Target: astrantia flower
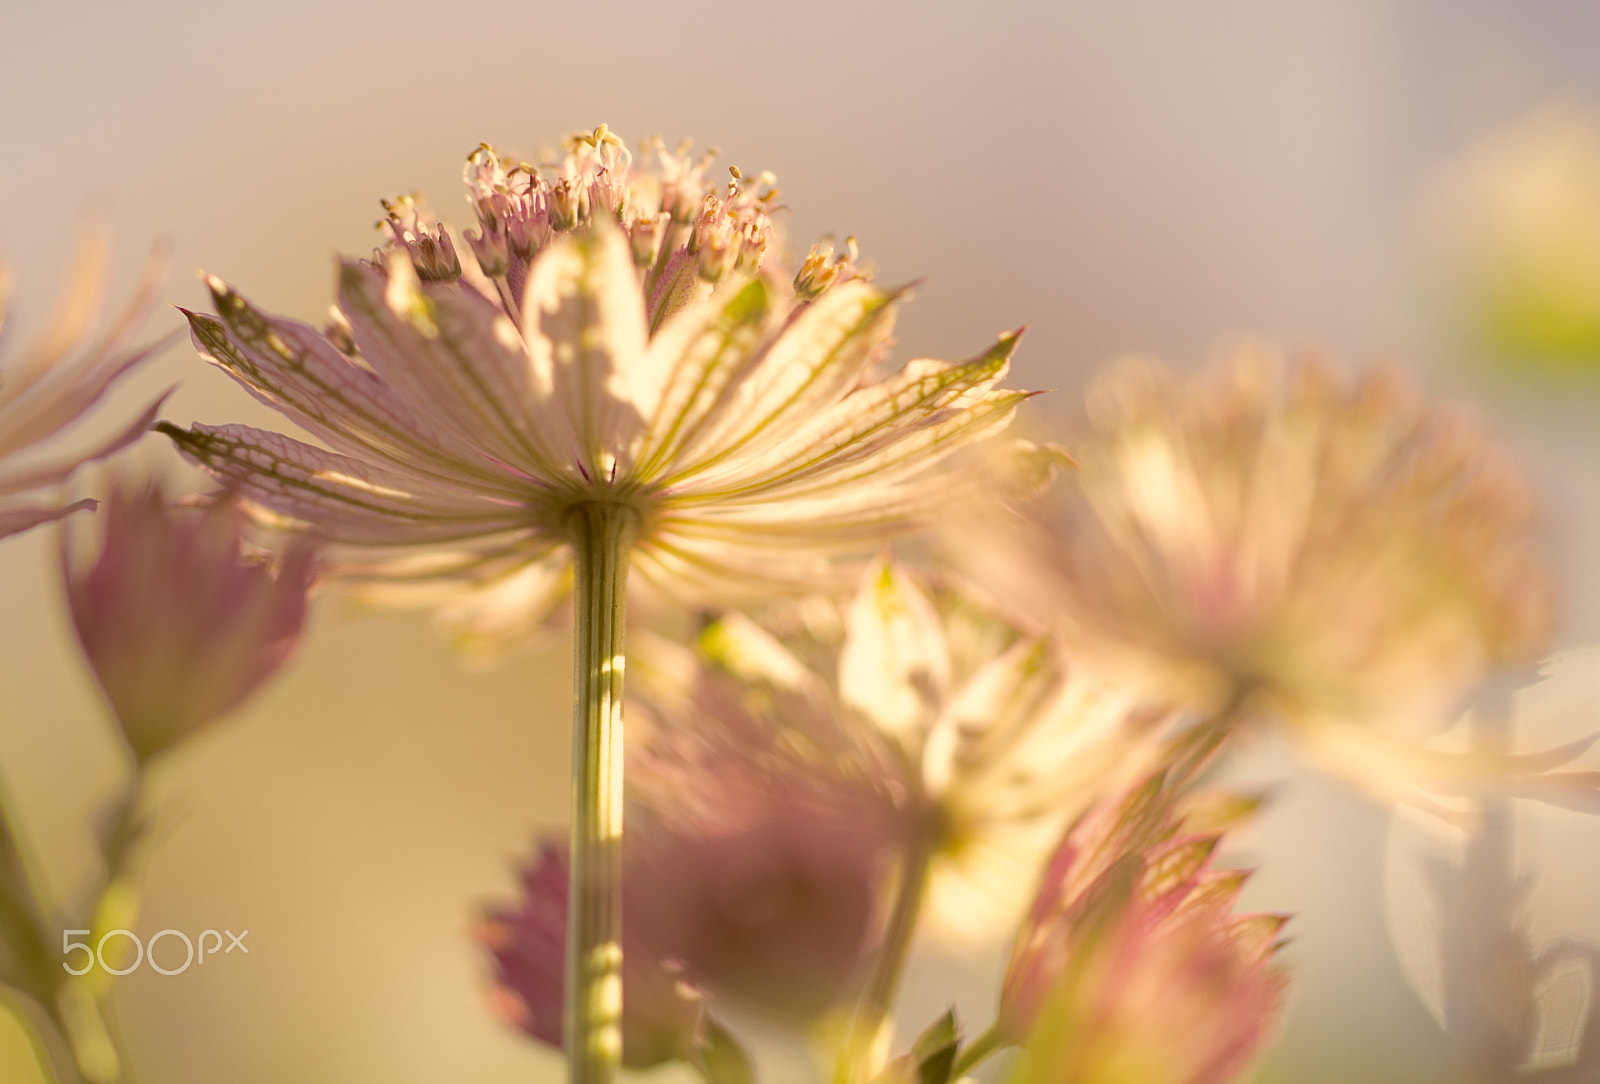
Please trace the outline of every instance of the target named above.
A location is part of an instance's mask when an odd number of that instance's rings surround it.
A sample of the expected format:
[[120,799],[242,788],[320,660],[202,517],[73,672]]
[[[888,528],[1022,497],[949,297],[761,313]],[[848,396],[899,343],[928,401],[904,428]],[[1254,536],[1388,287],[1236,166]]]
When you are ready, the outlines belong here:
[[[787,1022],[804,1022],[839,1004],[868,954],[879,925],[880,906],[896,825],[868,789],[840,787],[827,778],[808,777],[753,750],[748,757],[698,743],[689,733],[641,727],[635,717],[629,756],[630,793],[624,856],[624,1052],[629,1064],[640,1068],[662,1051],[676,1056],[690,1035],[702,993],[716,1001],[727,998]],[[566,877],[566,846],[546,839],[524,877],[528,897],[514,910],[496,908],[480,932],[500,965],[501,983],[517,997],[508,1005],[512,1019],[541,1039],[559,1046],[562,951]]]
[[[563,999],[569,883],[569,863],[565,844],[546,840],[522,875],[524,895],[515,906],[492,909],[478,926],[478,938],[494,957],[496,968],[496,1005],[506,1019],[545,1044],[558,1048],[563,1044]],[[624,981],[628,995],[622,1020],[623,1064],[638,1070],[688,1057],[702,1029],[703,997],[679,972],[680,968],[653,945],[640,942],[630,921],[624,932]]]
[[237,490],[260,514],[334,543],[333,573],[414,589],[497,631],[523,633],[565,590],[573,515],[587,506],[623,510],[635,534],[633,565],[653,582],[728,590],[806,580],[826,553],[907,525],[942,493],[926,469],[957,447],[1004,427],[1023,393],[995,389],[1018,337],[1011,333],[966,363],[916,361],[881,379],[871,370],[888,343],[897,297],[845,272],[801,296],[759,268],[771,233],[765,187],[734,181],[722,192],[702,181],[704,166],[661,151],[663,170],[648,185],[634,182],[628,154],[608,131],[577,142],[551,178],[482,150],[469,162],[468,177],[479,224],[463,248],[410,203],[390,205],[395,243],[379,261],[344,263],[339,286],[340,324],[329,337],[301,323],[263,313],[216,279],[209,280],[218,315],[188,314],[200,352],[326,446],[235,425],[166,429],[186,455]]
[[899,819],[902,852],[920,848],[933,863],[932,915],[954,934],[982,934],[986,915],[1013,916],[1021,906],[1014,885],[1030,880],[1067,822],[1118,780],[1127,782],[1156,747],[1151,740],[1167,717],[1142,710],[1126,694],[1080,679],[1049,638],[1030,635],[984,604],[952,588],[929,595],[902,567],[881,561],[870,568],[853,600],[839,609],[819,599],[760,624],[739,615],[726,616],[701,636],[699,663],[672,688],[647,673],[641,699],[667,732],[680,732],[692,743],[767,764],[776,779],[809,772],[839,793],[870,792]]
[[100,518],[101,538],[92,560],[82,564],[64,553],[66,592],[76,633],[120,728],[139,761],[146,761],[237,709],[290,658],[303,626],[312,565],[310,548],[298,546],[276,563],[246,557],[242,549],[244,515],[226,498],[202,508],[171,506],[159,485],[118,482]]
[[1020,932],[1003,986],[998,1033],[1005,1041],[1027,1042],[1017,1081],[1069,1081],[1075,1084],[1219,1084],[1236,1079],[1248,1066],[1282,1004],[1288,976],[1273,960],[1283,916],[1231,913],[1246,874],[1209,868],[1217,835],[1188,828],[1165,773],[1159,773],[1118,799],[1107,801],[1073,828],[1052,860],[1031,913]]
[[[44,333],[20,357],[0,370],[0,538],[94,505],[91,499],[65,504],[39,497],[39,491],[61,484],[83,463],[108,457],[139,438],[155,421],[160,403],[153,404],[129,424],[120,424],[111,434],[76,449],[60,440],[73,425],[93,408],[119,379],[165,344],[160,343],[141,349],[128,349],[126,345],[156,301],[164,278],[164,259],[153,257],[131,302],[98,342],[84,346],[104,292],[109,245],[103,229],[89,228],[80,243],[71,279]],[[4,270],[0,268],[0,323],[3,327],[8,284]]]
[[[682,961],[685,973],[715,998],[728,998],[789,1023],[804,1023],[840,1006],[855,990],[878,934],[894,859],[903,849],[910,825],[869,780],[842,773],[818,772],[804,758],[785,755],[783,732],[758,732],[738,725],[708,741],[709,719],[689,729],[674,709],[667,720],[634,714],[628,764],[630,788],[625,866],[628,895],[639,907],[625,911],[627,925],[642,930],[641,937]],[[707,680],[695,695],[701,704],[721,710],[720,691]]]
[[1031,562],[984,564],[1011,578],[1012,596],[1059,617],[1066,637],[1082,655],[1182,701],[1214,709],[1243,704],[1275,711],[1296,724],[1339,722],[1412,735],[1447,723],[1459,699],[1493,667],[1530,662],[1542,648],[1551,626],[1551,588],[1534,555],[1534,512],[1529,492],[1505,455],[1465,416],[1425,407],[1386,373],[1348,379],[1321,361],[1242,349],[1202,375],[1185,379],[1148,362],[1116,366],[1090,393],[1090,425],[1072,448],[1080,467],[1035,537]]

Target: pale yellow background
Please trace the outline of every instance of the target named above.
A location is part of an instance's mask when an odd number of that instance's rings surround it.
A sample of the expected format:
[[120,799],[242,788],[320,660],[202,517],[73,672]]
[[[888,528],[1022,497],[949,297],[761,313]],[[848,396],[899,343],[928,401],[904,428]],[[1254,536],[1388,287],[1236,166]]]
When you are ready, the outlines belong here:
[[[448,221],[464,222],[459,165],[479,139],[526,153],[603,119],[626,137],[693,135],[745,169],[777,172],[799,244],[825,231],[855,232],[886,280],[926,279],[902,323],[901,356],[969,354],[1001,329],[1029,321],[1015,382],[1059,389],[1060,412],[1103,358],[1134,348],[1192,363],[1220,336],[1245,331],[1327,343],[1343,354],[1410,353],[1432,385],[1478,396],[1525,450],[1549,502],[1567,594],[1564,643],[1600,641],[1596,464],[1600,459],[1600,401],[1591,390],[1553,394],[1474,383],[1458,367],[1418,228],[1433,171],[1484,133],[1558,90],[1599,93],[1600,10],[1586,3],[1221,0],[1210,2],[671,4],[428,3],[4,3],[0,10],[0,252],[18,273],[18,327],[39,326],[87,200],[109,203],[123,284],[158,236],[177,244],[171,301],[204,305],[193,268],[221,273],[266,308],[318,321],[331,296],[331,255],[371,248],[377,197],[422,188]],[[141,931],[248,928],[250,949],[171,979],[140,971],[117,994],[136,1067],[146,1084],[555,1080],[558,1060],[503,1029],[483,1011],[481,967],[465,935],[478,901],[510,891],[509,864],[536,825],[563,817],[567,673],[563,644],[485,675],[463,669],[420,619],[355,614],[336,604],[321,607],[299,663],[236,722],[176,757],[157,787],[171,820],[150,869]],[[1445,1048],[1394,964],[1381,919],[1384,812],[1265,749],[1253,759],[1256,776],[1290,781],[1240,859],[1263,864],[1251,902],[1293,912],[1299,990],[1270,1077],[1299,1084],[1444,1080]],[[89,871],[83,832],[122,771],[60,613],[52,534],[41,531],[0,546],[0,761],[64,892]],[[138,380],[142,393],[181,379],[170,419],[265,422],[268,415],[180,345]],[[992,979],[962,963],[926,956],[906,1001],[927,1018],[957,995],[971,1023],[986,1024]],[[1598,837],[1581,824],[1569,833],[1559,914],[1589,915]],[[0,1081],[30,1078],[0,1054]],[[177,326],[163,310],[150,333]],[[153,439],[145,458],[171,459]]]

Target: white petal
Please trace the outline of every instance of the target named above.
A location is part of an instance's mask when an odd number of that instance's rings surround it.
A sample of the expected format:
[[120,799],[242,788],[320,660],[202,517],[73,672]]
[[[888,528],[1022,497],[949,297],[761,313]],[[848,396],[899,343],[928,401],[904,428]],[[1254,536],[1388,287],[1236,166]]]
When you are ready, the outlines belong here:
[[845,640],[839,660],[839,694],[844,704],[860,711],[882,731],[900,741],[908,752],[915,753],[943,698],[950,676],[950,660],[938,617],[927,597],[889,562],[880,560],[870,569],[848,611]]
[[342,265],[339,304],[364,359],[416,411],[428,411],[436,425],[447,426],[489,458],[510,464],[531,476],[549,479],[560,474],[541,444],[530,439],[525,426],[544,408],[518,337],[503,312],[469,288],[419,283],[408,259],[392,260],[389,276],[351,261]]
[[406,545],[472,538],[531,527],[532,517],[526,508],[475,496],[453,487],[419,488],[413,479],[274,433],[236,425],[214,427],[197,425],[188,431],[162,424],[183,454],[228,485],[236,486],[245,498],[334,540],[369,545]]
[[0,507],[0,539],[61,518],[74,512],[93,509],[97,503],[86,498],[64,506],[54,507],[27,506],[11,508]]
[[630,468],[647,423],[661,397],[665,374],[647,367],[647,330],[644,301],[627,243],[617,229],[603,222],[584,234],[553,240],[531,266],[522,307],[523,332],[537,382],[549,390],[551,443],[559,453],[581,464],[590,481],[605,482]]
[[715,295],[678,313],[652,338],[645,370],[664,374],[662,390],[649,417],[649,429],[642,446],[636,476],[648,480],[661,469],[669,469],[682,448],[696,439],[707,419],[713,415],[730,382],[747,368],[769,326],[770,300],[766,284],[757,279],[737,289]]
[[885,381],[852,394],[790,439],[756,453],[730,458],[716,472],[687,481],[681,492],[718,500],[781,494],[785,498],[853,485],[866,478],[884,484],[923,470],[958,447],[999,431],[1008,424],[1016,407],[1029,393],[988,391],[1003,374],[1016,337],[1007,337],[975,359],[959,365],[930,361],[916,361]]
[[856,280],[830,290],[793,320],[764,351],[753,356],[716,402],[694,439],[687,441],[676,460],[669,481],[691,477],[721,463],[758,439],[767,448],[813,420],[816,412],[832,405],[852,389],[892,331],[895,298]]
[[429,411],[405,399],[383,377],[353,361],[309,325],[264,314],[216,278],[208,280],[220,318],[186,311],[194,343],[203,358],[227,372],[257,399],[273,407],[340,452],[359,458],[382,457],[402,472],[508,492],[517,489],[503,472],[491,469],[473,444],[452,425],[439,423]]
[[0,474],[0,497],[62,483],[82,466],[111,456],[140,439],[155,423],[168,395],[163,395],[147,407],[144,413],[88,450],[73,453],[69,458],[55,460],[7,475]]

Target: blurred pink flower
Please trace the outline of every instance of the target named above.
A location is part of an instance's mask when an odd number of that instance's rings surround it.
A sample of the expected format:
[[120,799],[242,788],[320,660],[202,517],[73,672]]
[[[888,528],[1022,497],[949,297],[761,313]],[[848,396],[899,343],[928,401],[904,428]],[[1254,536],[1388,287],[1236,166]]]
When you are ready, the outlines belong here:
[[[84,348],[104,292],[110,246],[103,226],[91,224],[80,239],[71,277],[43,334],[17,359],[0,372],[0,538],[93,506],[93,500],[40,503],[36,492],[61,484],[82,464],[110,456],[139,438],[155,422],[161,402],[152,403],[140,416],[82,448],[62,448],[59,439],[103,398],[121,377],[166,345],[168,339],[138,350],[124,346],[153,307],[165,277],[165,258],[160,254],[153,255],[131,302],[100,340]],[[0,267],[0,327],[4,323],[9,281]]]
[[1075,1084],[1224,1084],[1243,1073],[1264,1040],[1284,998],[1289,977],[1274,960],[1284,916],[1230,913],[1247,874],[1209,869],[1218,834],[1188,830],[1163,772],[1118,800],[1105,803],[1075,825],[1052,860],[1031,913],[1021,929],[1003,985],[998,1030],[1011,1041],[1027,1044],[1016,1081],[1069,1081]]
[[900,296],[839,268],[823,289],[813,272],[803,297],[762,267],[772,237],[770,180],[734,177],[724,191],[704,181],[706,164],[658,148],[659,171],[637,176],[622,141],[603,127],[572,142],[550,176],[481,148],[468,160],[467,181],[480,226],[461,248],[414,200],[390,203],[391,248],[373,260],[341,265],[337,325],[327,333],[258,310],[217,278],[208,279],[218,315],[188,314],[198,351],[326,446],[242,426],[162,427],[186,456],[238,491],[255,513],[333,543],[330,571],[374,597],[438,606],[472,637],[493,641],[527,636],[569,590],[571,515],[587,504],[631,509],[638,527],[631,564],[646,584],[727,593],[817,582],[830,552],[855,548],[918,521],[950,492],[928,469],[964,444],[1002,429],[1026,393],[997,389],[1019,336],[1010,333],[966,362],[917,361],[879,379],[873,369],[887,349]]
[[[563,1002],[569,882],[568,850],[564,841],[543,841],[533,862],[522,870],[523,896],[514,906],[491,909],[477,927],[478,939],[494,958],[496,969],[494,1003],[501,1015],[543,1043],[560,1050],[563,1043]],[[637,879],[629,878],[624,912],[623,957],[622,1057],[624,1066],[641,1069],[690,1056],[703,1029],[703,997],[657,945],[641,941],[636,918],[651,906]]]
[[226,495],[203,508],[170,506],[160,484],[135,485],[123,479],[115,483],[100,519],[100,542],[91,562],[78,562],[64,540],[63,569],[71,615],[83,650],[133,752],[144,762],[233,711],[288,660],[301,634],[314,561],[308,546],[293,546],[274,566],[242,554],[243,516]]
[[1544,648],[1552,626],[1553,588],[1537,557],[1533,496],[1508,456],[1466,414],[1427,407],[1390,372],[1349,378],[1318,358],[1289,358],[1264,347],[1240,349],[1189,379],[1143,359],[1121,362],[1098,381],[1089,394],[1090,421],[1072,449],[1078,461],[1020,554],[1014,539],[985,538],[971,560],[1021,606],[1057,622],[1080,658],[1180,701],[1213,710],[1248,703],[1307,731],[1337,723],[1414,738],[1450,725],[1463,697],[1495,666],[1527,664]]
[[[678,732],[652,731],[647,718],[634,727],[627,759],[631,790],[623,855],[624,1053],[629,1065],[641,1067],[684,1055],[693,1037],[700,998],[729,999],[785,1022],[805,1022],[842,1003],[873,945],[896,824],[872,795],[792,772],[774,774],[757,748],[744,757],[711,752]],[[516,907],[492,909],[479,935],[497,959],[500,1002],[511,1020],[550,1045],[560,1046],[567,870],[565,842],[545,841],[523,875],[525,896]]]
[[624,919],[662,953],[681,959],[693,981],[715,998],[729,998],[781,1020],[804,1023],[840,1006],[853,990],[877,939],[895,853],[907,836],[904,818],[869,788],[805,770],[804,765],[780,755],[774,742],[716,751],[677,729],[659,728],[633,744],[628,769],[633,784],[625,849],[627,894],[636,902]]

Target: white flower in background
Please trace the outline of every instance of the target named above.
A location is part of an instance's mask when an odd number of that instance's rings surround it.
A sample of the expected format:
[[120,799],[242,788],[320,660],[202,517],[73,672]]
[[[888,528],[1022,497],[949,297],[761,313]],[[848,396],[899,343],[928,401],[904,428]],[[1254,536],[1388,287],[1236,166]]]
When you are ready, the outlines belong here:
[[[110,245],[103,227],[89,226],[80,241],[69,283],[43,333],[17,358],[0,369],[0,538],[93,506],[92,499],[63,504],[39,493],[64,482],[84,463],[108,457],[139,438],[154,423],[161,403],[154,403],[133,420],[86,444],[73,444],[70,431],[124,375],[165,345],[165,340],[139,350],[126,346],[155,303],[165,277],[165,260],[153,255],[131,302],[98,340],[86,345],[104,292]],[[4,269],[0,267],[0,328],[4,323],[8,282]]]
[[[854,599],[841,608],[817,598],[762,625],[740,615],[727,615],[703,633],[697,660],[661,644],[648,653],[639,706],[658,721],[657,731],[718,756],[767,765],[773,787],[794,789],[797,774],[830,781],[842,804],[870,791],[899,819],[902,849],[931,860],[930,915],[945,931],[970,938],[1005,928],[1026,903],[1015,888],[1032,880],[1066,824],[1096,799],[1149,764],[1167,714],[1142,711],[1127,694],[1082,680],[1049,638],[1029,635],[969,596],[947,588],[929,595],[903,568],[882,560],[871,567]],[[717,798],[651,780],[647,764],[641,762],[633,780],[662,804],[709,804],[714,813]],[[828,788],[811,784],[812,802]]]
[[1184,703],[1210,710],[1262,709],[1309,733],[1337,725],[1411,739],[1447,726],[1472,688],[1496,667],[1527,665],[1542,651],[1550,631],[1553,590],[1536,556],[1534,508],[1530,492],[1508,457],[1464,414],[1428,408],[1387,372],[1350,379],[1317,359],[1288,359],[1265,348],[1241,350],[1190,379],[1143,360],[1118,364],[1091,389],[1089,425],[1072,447],[1079,469],[1058,487],[1056,507],[1041,507],[1025,553],[1001,559],[990,545],[977,549],[973,565],[1006,582],[1001,592],[1059,626],[1082,658]]

